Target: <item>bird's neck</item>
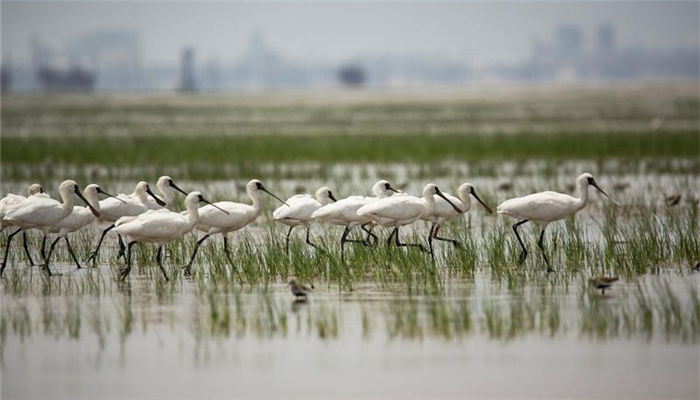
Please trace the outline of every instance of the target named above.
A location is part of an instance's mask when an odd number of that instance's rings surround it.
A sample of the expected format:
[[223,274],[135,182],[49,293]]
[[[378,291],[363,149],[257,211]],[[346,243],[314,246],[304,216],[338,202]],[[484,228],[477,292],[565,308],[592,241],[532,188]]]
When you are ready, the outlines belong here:
[[85,197],[90,205],[96,210],[99,212],[100,210],[99,199],[96,195],[92,194],[89,194],[85,196]]
[[171,188],[167,187],[163,187],[158,189],[161,193],[163,197],[163,201],[165,202],[165,208],[170,209],[174,203],[175,197],[174,191]]
[[148,204],[148,200],[147,195],[145,192],[136,190],[133,194],[141,203],[145,205]]
[[69,195],[65,196],[63,195],[61,196],[63,201],[62,205],[63,209],[63,213],[64,217],[69,215],[72,211],[74,206],[74,200],[73,196]]
[[199,219],[199,211],[198,204],[188,204],[187,209],[187,213],[188,221],[191,225],[195,225]]
[[459,192],[458,194],[460,199],[462,203],[462,209],[465,213],[466,212],[471,209],[471,197],[469,193]]
[[261,211],[262,205],[261,197],[259,191],[249,191],[248,194],[252,202],[252,206],[254,210],[258,213]]
[[589,199],[588,188],[588,183],[586,182],[579,182],[577,186],[578,197],[577,200],[577,205],[576,203],[577,210],[579,210],[583,208],[587,205]]

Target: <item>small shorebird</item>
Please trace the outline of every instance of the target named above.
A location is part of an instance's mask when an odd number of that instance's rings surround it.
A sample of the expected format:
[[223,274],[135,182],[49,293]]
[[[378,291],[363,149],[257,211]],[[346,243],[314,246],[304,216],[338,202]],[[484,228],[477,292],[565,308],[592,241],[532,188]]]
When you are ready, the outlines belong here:
[[312,290],[314,288],[312,284],[310,287],[297,282],[296,279],[291,279],[288,284],[293,295],[297,298],[303,298],[305,299]]
[[612,286],[615,282],[619,280],[619,277],[597,276],[599,277],[590,278],[589,281],[590,284],[597,289],[600,289],[602,294],[604,295],[606,289]]
[[679,204],[682,198],[682,194],[673,194],[666,197],[666,203],[670,208]]

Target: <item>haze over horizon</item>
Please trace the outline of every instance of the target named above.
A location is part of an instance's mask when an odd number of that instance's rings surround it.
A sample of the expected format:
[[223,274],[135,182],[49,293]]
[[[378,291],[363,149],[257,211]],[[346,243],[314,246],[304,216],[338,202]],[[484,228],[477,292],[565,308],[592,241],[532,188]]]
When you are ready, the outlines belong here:
[[476,66],[517,62],[531,54],[534,42],[550,39],[559,25],[572,25],[581,28],[585,47],[595,40],[596,27],[607,22],[615,27],[618,47],[640,47],[658,50],[699,47],[698,2],[596,2],[532,3],[528,2],[402,3],[372,2],[350,3],[253,3],[207,2],[175,3],[153,2],[65,2],[3,1],[1,5],[2,17],[2,57],[14,63],[27,63],[30,58],[30,42],[34,36],[59,52],[76,36],[106,29],[132,30],[139,33],[142,65],[148,66],[178,63],[182,47],[189,46],[196,50],[200,59],[214,58],[228,64],[245,52],[253,32],[263,32],[270,47],[290,60],[308,63],[336,64],[367,55],[396,54],[420,54],[457,59]]

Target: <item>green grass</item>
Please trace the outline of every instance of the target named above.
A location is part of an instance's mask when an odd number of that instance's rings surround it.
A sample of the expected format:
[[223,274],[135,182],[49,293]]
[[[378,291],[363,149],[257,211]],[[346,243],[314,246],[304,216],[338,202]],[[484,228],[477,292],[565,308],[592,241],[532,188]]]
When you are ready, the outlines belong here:
[[329,163],[398,162],[426,163],[444,160],[488,160],[497,159],[520,160],[542,158],[557,160],[623,158],[691,158],[697,156],[700,140],[697,131],[665,132],[613,133],[606,134],[586,133],[548,134],[544,133],[496,134],[452,134],[430,135],[425,134],[389,135],[376,134],[340,136],[334,135],[255,136],[243,135],[239,136],[157,137],[153,136],[114,138],[110,137],[54,138],[30,138],[2,137],[2,165],[23,164],[39,164],[50,158],[54,163],[128,166],[144,164],[155,166],[177,166],[195,168],[200,164],[219,165],[242,165],[248,163],[274,163],[309,162]]

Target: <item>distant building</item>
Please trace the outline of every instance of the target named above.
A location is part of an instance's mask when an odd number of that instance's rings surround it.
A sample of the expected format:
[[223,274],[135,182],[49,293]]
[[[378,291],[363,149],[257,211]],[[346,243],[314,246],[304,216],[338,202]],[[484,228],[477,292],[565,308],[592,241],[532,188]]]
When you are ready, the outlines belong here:
[[0,93],[8,93],[11,91],[12,77],[12,72],[10,68],[7,64],[2,64],[0,67]]
[[340,81],[344,86],[353,87],[360,87],[364,85],[365,81],[365,70],[361,66],[354,64],[350,64],[341,67],[338,72],[338,76]]
[[41,67],[37,73],[38,80],[41,86],[44,91],[73,91],[88,92],[93,91],[95,82],[95,75],[92,73],[79,67],[74,67],[64,70],[48,67]]
[[582,34],[580,28],[570,25],[562,25],[557,28],[556,35],[556,50],[559,56],[563,58],[574,58],[580,55],[582,51]]
[[606,23],[602,24],[598,27],[597,38],[598,53],[611,53],[615,51],[615,29],[610,23]]
[[194,66],[194,52],[192,48],[186,48],[182,50],[181,59],[181,71],[180,90],[184,92],[191,92],[196,91],[195,75]]

